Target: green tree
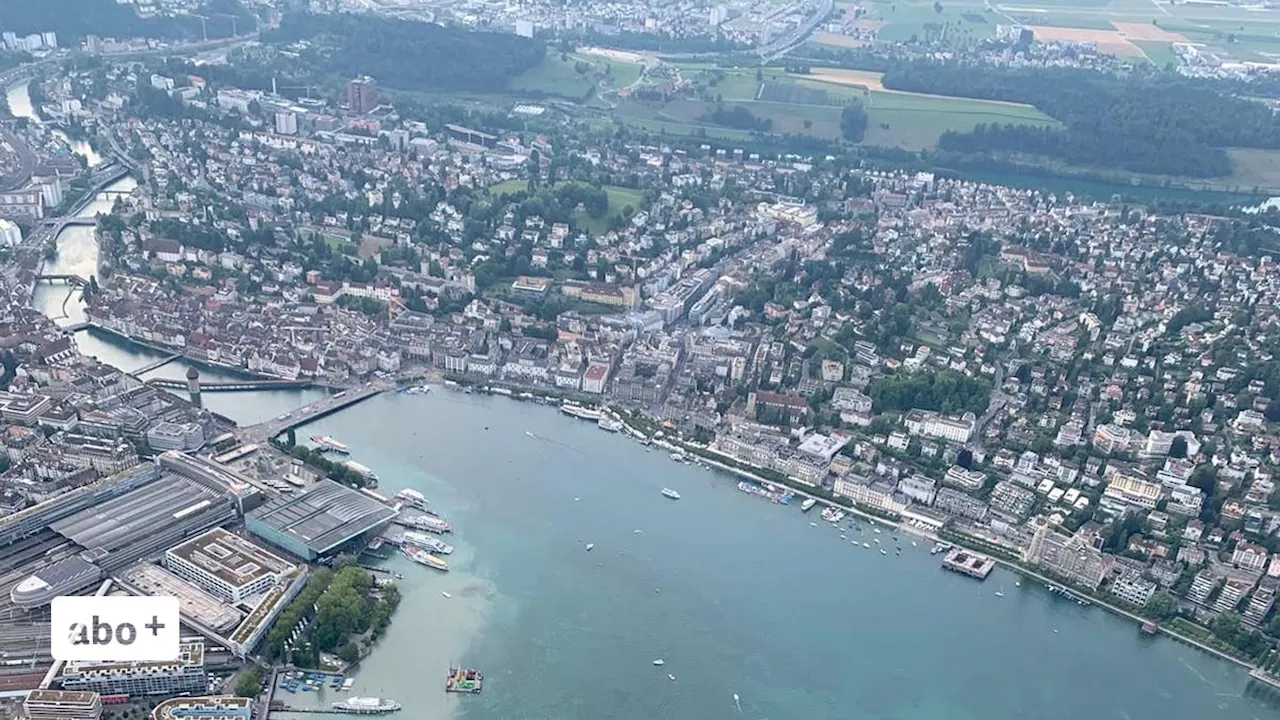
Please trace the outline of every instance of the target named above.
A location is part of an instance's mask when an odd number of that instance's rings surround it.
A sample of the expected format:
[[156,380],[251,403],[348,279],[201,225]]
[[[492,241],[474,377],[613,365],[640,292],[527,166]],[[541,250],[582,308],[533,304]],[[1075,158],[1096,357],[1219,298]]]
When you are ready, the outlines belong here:
[[240,676],[236,683],[235,694],[241,697],[252,698],[257,696],[261,691],[264,679],[264,675],[262,669],[257,665],[250,665]]

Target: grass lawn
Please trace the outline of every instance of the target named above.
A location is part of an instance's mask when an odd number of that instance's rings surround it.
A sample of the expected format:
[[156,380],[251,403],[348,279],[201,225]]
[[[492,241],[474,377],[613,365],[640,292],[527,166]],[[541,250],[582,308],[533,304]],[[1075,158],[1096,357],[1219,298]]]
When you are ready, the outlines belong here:
[[513,194],[527,189],[528,185],[527,180],[521,179],[514,179],[500,182],[489,187],[488,191],[491,197],[498,197],[504,194]]
[[1280,192],[1280,150],[1270,150],[1246,148],[1235,148],[1226,150],[1232,162],[1233,170],[1229,182],[1247,192],[1256,187],[1273,193]]
[[566,60],[562,60],[559,54],[549,53],[540,64],[511,79],[508,84],[509,90],[517,92],[535,92],[558,96],[581,101],[595,86],[595,79],[589,74],[578,73],[575,69],[575,63],[580,61],[571,56]]
[[576,59],[588,61],[600,67],[608,68],[611,79],[609,83],[614,88],[624,88],[629,86],[637,80],[641,74],[642,66],[638,64],[619,60],[609,59],[593,56],[589,57],[583,56],[572,56]]
[[988,38],[994,33],[996,24],[1007,21],[995,14],[985,10],[980,3],[958,4],[943,1],[937,5],[943,10],[937,13],[933,0],[912,0],[908,2],[897,0],[891,2],[883,1],[874,3],[876,18],[888,23],[877,32],[880,40],[902,42],[924,37],[930,30],[925,26],[937,26],[935,32],[945,32],[944,37],[962,45]]
[[[585,213],[578,213],[573,216],[572,223],[577,228],[584,229],[598,235],[607,231],[611,218],[629,204],[637,213],[643,208],[643,193],[639,190],[616,186],[603,186],[609,201],[606,213],[599,218],[593,218]],[[502,195],[525,191],[527,187],[527,180],[508,180],[491,185],[488,189],[489,196],[496,198]]]

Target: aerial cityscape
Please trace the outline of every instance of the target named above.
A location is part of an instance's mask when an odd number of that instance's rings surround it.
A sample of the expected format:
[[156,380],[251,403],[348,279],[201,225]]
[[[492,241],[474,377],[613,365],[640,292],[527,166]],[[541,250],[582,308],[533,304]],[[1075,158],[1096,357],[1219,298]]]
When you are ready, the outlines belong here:
[[[0,718],[111,720],[404,714],[417,718],[1072,718],[1105,710],[1125,718],[1280,718],[1280,5],[1264,1],[1066,0],[1019,6],[976,1],[788,0],[553,2],[346,0],[0,0],[0,652]],[[55,660],[51,602],[61,597],[178,597],[182,629],[176,661]]]

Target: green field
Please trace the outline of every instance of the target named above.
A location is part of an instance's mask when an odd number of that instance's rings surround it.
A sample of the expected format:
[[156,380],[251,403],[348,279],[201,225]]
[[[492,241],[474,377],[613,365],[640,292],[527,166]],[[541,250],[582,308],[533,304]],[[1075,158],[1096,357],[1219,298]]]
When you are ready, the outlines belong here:
[[[643,192],[635,189],[608,185],[603,188],[609,200],[605,214],[599,218],[592,218],[584,213],[575,214],[572,221],[576,228],[587,230],[596,236],[607,231],[611,217],[622,212],[629,204],[636,213],[643,208]],[[516,179],[496,183],[487,189],[490,196],[496,198],[504,194],[512,194],[525,191],[528,186],[527,180]]]
[[1167,65],[1177,66],[1177,58],[1172,49],[1172,43],[1165,42],[1143,41],[1133,41],[1143,52],[1149,61],[1158,67],[1164,68]]
[[508,89],[517,92],[534,92],[574,99],[584,99],[596,85],[594,77],[589,74],[583,74],[576,71],[574,57],[563,60],[559,54],[549,53],[540,64],[517,76],[509,82]]
[[[986,10],[981,2],[969,2],[958,4],[940,1],[936,6],[932,0],[913,0],[909,2],[874,2],[875,17],[887,24],[879,30],[878,37],[883,40],[904,42],[928,36],[940,37],[958,44],[965,44],[986,39],[994,33],[996,24],[1006,21]],[[936,7],[941,7],[943,11],[937,12]]]
[[[609,87],[620,88],[628,86],[639,77],[642,67],[634,63],[597,57],[549,52],[540,64],[512,79],[507,86],[510,91],[518,93],[540,93],[575,100],[583,100],[603,79]],[[587,72],[578,72],[581,62],[591,66]]]

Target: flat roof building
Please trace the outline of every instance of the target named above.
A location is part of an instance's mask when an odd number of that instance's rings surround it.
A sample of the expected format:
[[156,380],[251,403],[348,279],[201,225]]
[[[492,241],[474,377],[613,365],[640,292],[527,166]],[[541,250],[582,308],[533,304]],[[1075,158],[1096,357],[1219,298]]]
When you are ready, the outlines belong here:
[[249,720],[252,716],[251,700],[247,698],[228,696],[202,696],[200,697],[180,697],[167,700],[156,706],[151,715],[152,720]]
[[309,561],[331,554],[349,542],[390,522],[397,514],[395,510],[355,490],[326,479],[316,483],[300,494],[273,502],[256,509],[246,516],[246,526],[250,532],[272,544]]
[[37,689],[29,692],[23,703],[24,715],[31,720],[96,720],[102,716],[102,706],[100,696],[95,692]]
[[169,549],[165,555],[165,564],[172,573],[199,586],[221,600],[234,604],[241,603],[247,598],[264,592],[277,584],[281,578],[291,572],[295,566],[252,542],[221,528],[214,528],[206,533]]
[[67,662],[61,680],[64,689],[111,694],[148,695],[190,693],[206,691],[207,679],[204,664],[204,646],[202,641],[182,643],[177,662]]

